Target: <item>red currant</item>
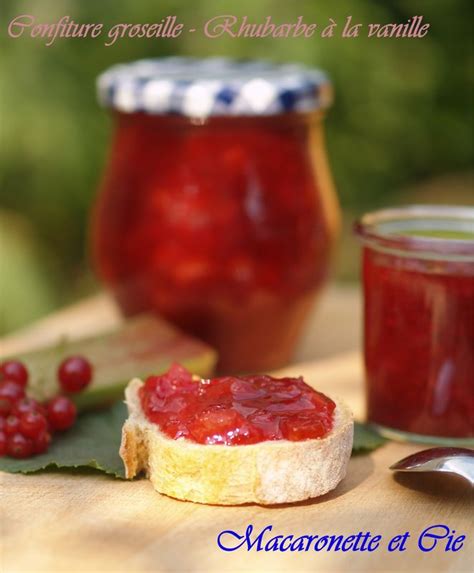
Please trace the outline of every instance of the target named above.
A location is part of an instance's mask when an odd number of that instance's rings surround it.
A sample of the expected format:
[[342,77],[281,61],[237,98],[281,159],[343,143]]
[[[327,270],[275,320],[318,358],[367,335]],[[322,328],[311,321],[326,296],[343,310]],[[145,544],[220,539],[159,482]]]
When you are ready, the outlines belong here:
[[0,415],[0,431],[4,431],[6,418],[2,415]]
[[22,386],[26,386],[29,377],[28,370],[22,362],[15,360],[4,361],[4,362],[0,364],[0,379],[5,380],[10,380],[16,382]]
[[26,458],[31,456],[33,452],[33,442],[31,439],[27,438],[20,433],[15,433],[7,438],[7,452],[9,456],[16,458]]
[[13,405],[12,413],[19,416],[28,412],[37,412],[44,415],[46,414],[46,410],[44,406],[34,399],[29,397],[26,397],[21,399]]
[[6,434],[2,431],[0,429],[0,457],[2,457],[6,455],[7,451],[7,438]]
[[40,434],[34,439],[34,444],[33,449],[35,454],[39,454],[43,453],[47,451],[51,442],[51,434],[47,431],[45,431]]
[[14,402],[24,397],[25,393],[24,387],[20,384],[14,381],[10,380],[5,380],[0,383],[0,398],[7,398]]
[[73,357],[66,358],[60,365],[58,369],[58,377],[61,387],[65,392],[74,393],[82,391],[90,382],[92,378],[92,367],[88,360],[81,356],[71,356]]
[[4,432],[9,436],[10,436],[21,431],[20,428],[20,420],[18,417],[13,415],[9,415],[6,419],[5,421]]
[[10,398],[6,397],[0,397],[0,416],[8,416],[12,410],[13,406],[13,402]]
[[64,396],[57,396],[48,403],[47,410],[47,414],[50,425],[53,430],[65,430],[71,427],[74,423],[76,418],[77,412],[75,405],[70,399]]
[[42,414],[32,411],[22,414],[20,418],[20,431],[24,436],[35,439],[36,437],[45,432],[48,428],[48,423],[46,418]]

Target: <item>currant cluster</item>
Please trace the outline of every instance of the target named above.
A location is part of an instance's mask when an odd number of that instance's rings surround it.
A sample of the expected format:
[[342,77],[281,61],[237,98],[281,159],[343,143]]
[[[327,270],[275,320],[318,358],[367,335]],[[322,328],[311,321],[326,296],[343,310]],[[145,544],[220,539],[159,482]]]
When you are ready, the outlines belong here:
[[[27,387],[29,376],[28,370],[22,362],[14,360],[10,360],[0,363],[0,457],[7,455],[14,458],[25,458],[46,452],[50,444],[54,432],[67,430],[74,424],[77,414],[76,407],[70,398],[64,395],[58,395],[44,403],[27,396]],[[60,365],[57,372],[59,385],[64,393],[76,393],[82,391],[90,382],[92,378],[92,367],[85,357],[74,356],[65,359]]]

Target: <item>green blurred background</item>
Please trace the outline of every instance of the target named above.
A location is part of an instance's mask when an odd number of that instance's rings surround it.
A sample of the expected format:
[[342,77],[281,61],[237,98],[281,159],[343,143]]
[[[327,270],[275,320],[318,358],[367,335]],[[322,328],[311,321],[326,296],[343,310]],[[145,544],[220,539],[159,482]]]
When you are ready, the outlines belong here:
[[[223,0],[175,1],[125,0],[1,0],[0,112],[1,116],[0,171],[0,335],[98,288],[88,262],[87,219],[103,166],[111,130],[111,119],[96,103],[94,83],[97,74],[114,63],[147,57],[179,54],[199,56],[221,55],[303,62],[327,69],[335,83],[336,101],[327,119],[328,149],[344,215],[344,229],[336,264],[336,276],[340,281],[357,279],[357,246],[350,236],[351,220],[363,211],[383,205],[417,202],[473,204],[473,60],[472,27],[474,8],[473,0],[349,0],[345,1]],[[78,22],[103,22],[106,29],[117,23],[152,23],[172,13],[188,26],[200,27],[210,17],[221,14],[247,15],[252,21],[261,21],[270,14],[275,21],[291,21],[301,14],[307,21],[325,25],[332,16],[342,28],[346,15],[352,15],[354,22],[403,22],[413,15],[423,15],[432,28],[424,39],[343,39],[337,34],[331,39],[208,39],[201,33],[183,35],[178,39],[124,39],[104,48],[104,40],[60,39],[47,48],[42,40],[25,36],[15,40],[7,36],[8,21],[20,14],[34,14],[38,23],[53,23],[66,14]]]

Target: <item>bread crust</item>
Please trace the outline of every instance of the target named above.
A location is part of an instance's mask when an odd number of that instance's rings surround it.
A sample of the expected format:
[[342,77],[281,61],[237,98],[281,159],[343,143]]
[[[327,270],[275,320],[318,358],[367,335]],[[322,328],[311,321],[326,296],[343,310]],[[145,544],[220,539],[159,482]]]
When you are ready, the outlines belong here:
[[129,416],[123,427],[120,454],[124,462],[127,478],[133,478],[143,470],[158,492],[179,499],[208,504],[227,505],[237,505],[251,502],[265,505],[300,501],[325,494],[336,487],[345,476],[352,448],[353,434],[353,417],[351,412],[340,400],[336,399],[334,427],[326,438],[301,441],[275,440],[249,445],[232,446],[199,444],[188,440],[174,440],[162,433],[157,425],[148,421],[141,408],[138,392],[143,382],[134,378],[127,386],[125,393]]

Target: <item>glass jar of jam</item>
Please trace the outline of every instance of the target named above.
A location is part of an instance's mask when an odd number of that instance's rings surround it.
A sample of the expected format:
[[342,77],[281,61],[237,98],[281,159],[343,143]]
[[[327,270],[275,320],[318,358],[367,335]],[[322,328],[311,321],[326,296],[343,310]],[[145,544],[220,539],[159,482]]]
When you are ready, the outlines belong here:
[[365,215],[356,225],[356,231],[363,243],[363,261],[365,356],[368,420],[377,426],[382,433],[390,437],[442,443],[474,443],[474,207],[413,206],[404,208],[383,210]]
[[214,346],[219,352],[219,370],[228,372],[269,370],[288,362],[306,316],[327,276],[331,250],[338,222],[338,209],[325,156],[321,119],[331,100],[331,87],[324,73],[294,65],[275,65],[259,62],[236,62],[224,59],[197,60],[188,58],[170,58],[161,60],[148,60],[111,68],[98,79],[99,94],[103,103],[115,111],[116,127],[111,152],[93,219],[93,251],[97,273],[113,292],[125,315],[151,310]]

